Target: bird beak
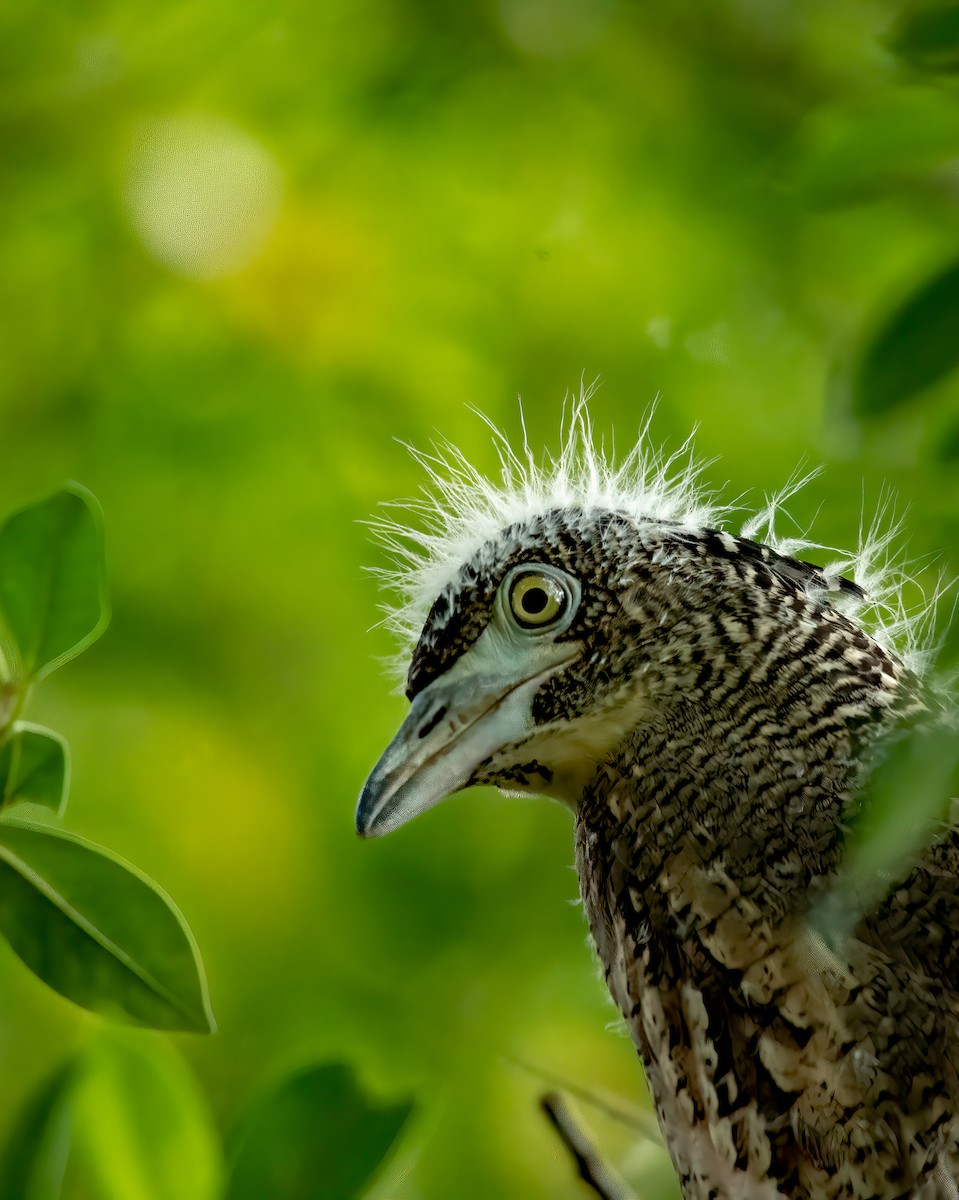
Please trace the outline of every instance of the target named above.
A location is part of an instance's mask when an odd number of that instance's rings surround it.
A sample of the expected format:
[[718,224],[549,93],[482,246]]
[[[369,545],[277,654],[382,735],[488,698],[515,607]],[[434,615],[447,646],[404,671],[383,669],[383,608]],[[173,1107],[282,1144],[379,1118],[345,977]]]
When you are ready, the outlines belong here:
[[532,700],[545,678],[571,659],[569,644],[553,644],[528,659],[517,673],[515,658],[510,673],[478,673],[475,668],[491,665],[487,647],[481,645],[483,634],[476,645],[414,698],[410,712],[366,782],[359,799],[355,824],[361,837],[383,836],[439,803],[450,794],[468,785],[477,767],[503,747],[522,741],[532,728]]

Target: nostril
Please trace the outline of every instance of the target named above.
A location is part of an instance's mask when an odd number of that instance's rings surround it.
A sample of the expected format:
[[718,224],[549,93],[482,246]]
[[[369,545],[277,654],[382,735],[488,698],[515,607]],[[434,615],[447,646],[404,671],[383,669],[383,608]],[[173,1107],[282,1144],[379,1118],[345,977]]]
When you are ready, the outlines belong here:
[[430,720],[418,731],[419,738],[424,738],[433,730],[446,714],[447,710],[446,706],[441,706],[434,714]]

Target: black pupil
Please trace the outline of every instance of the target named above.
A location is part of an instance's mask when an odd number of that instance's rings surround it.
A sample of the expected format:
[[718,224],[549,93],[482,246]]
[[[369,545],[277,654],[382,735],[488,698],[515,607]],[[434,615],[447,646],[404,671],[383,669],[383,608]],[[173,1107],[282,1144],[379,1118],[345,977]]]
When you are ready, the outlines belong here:
[[538,587],[531,587],[523,594],[522,601],[522,606],[525,612],[531,615],[535,615],[540,613],[545,609],[549,598],[546,591],[542,588]]

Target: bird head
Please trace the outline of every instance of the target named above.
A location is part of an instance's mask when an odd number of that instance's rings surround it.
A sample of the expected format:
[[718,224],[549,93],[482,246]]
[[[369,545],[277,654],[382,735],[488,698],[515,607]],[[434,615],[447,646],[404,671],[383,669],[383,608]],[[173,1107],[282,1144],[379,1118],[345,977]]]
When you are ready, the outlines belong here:
[[[407,604],[398,623],[412,626],[416,609],[429,611],[415,637],[406,679],[409,714],[364,785],[357,811],[357,831],[365,837],[386,834],[460,789],[476,785],[546,795],[576,808],[590,780],[631,733],[681,718],[687,727],[714,722],[724,697],[775,687],[766,666],[770,636],[797,647],[810,637],[819,648],[835,633],[844,646],[866,637],[840,609],[863,603],[864,589],[836,572],[816,567],[754,538],[723,532],[696,482],[701,468],[690,458],[677,473],[674,460],[651,455],[644,445],[616,468],[595,450],[584,409],[579,408],[564,456],[541,471],[509,453],[504,462],[505,488],[482,484],[474,472],[464,481],[460,460],[428,463],[441,492],[433,506],[440,524],[421,539],[420,555],[404,566]],[[397,525],[387,530],[395,549]]]
[[[361,834],[385,833],[440,801],[449,793],[474,784],[493,784],[508,790],[547,794],[572,804],[600,759],[615,743],[624,714],[633,725],[644,702],[642,675],[636,660],[642,635],[622,628],[637,623],[630,611],[630,578],[640,575],[639,563],[615,562],[616,549],[628,531],[615,514],[566,509],[508,528],[477,551],[433,603],[414,651],[406,682],[411,711],[364,788],[356,820]],[[656,572],[651,549],[646,553],[648,571]]]

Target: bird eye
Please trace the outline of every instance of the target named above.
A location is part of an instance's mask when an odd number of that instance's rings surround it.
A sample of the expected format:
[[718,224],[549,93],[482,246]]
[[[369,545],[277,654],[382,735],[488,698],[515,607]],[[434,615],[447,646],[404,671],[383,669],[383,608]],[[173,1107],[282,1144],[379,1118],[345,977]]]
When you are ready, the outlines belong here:
[[528,571],[517,575],[512,582],[509,594],[509,603],[512,614],[523,628],[538,628],[555,622],[566,610],[569,599],[568,593],[557,579],[540,571]]

